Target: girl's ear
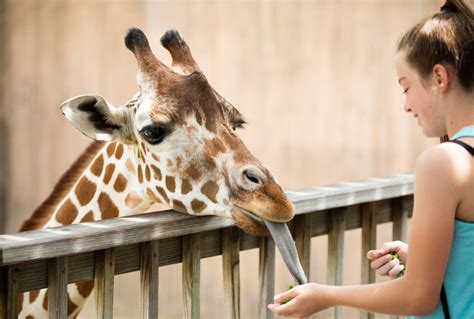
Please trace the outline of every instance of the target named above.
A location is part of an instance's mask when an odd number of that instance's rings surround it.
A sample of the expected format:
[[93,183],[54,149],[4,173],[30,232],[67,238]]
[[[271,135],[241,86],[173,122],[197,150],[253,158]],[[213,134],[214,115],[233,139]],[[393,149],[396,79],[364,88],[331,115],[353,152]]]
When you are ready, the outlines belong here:
[[448,88],[450,83],[451,75],[449,72],[449,69],[445,66],[441,64],[437,64],[433,66],[433,87],[437,89],[441,92],[445,92]]
[[128,144],[132,143],[134,139],[128,114],[129,111],[127,107],[115,107],[109,104],[102,96],[94,95],[82,95],[70,99],[61,104],[60,108],[62,112],[71,123],[85,135],[96,140],[107,141],[117,141]]

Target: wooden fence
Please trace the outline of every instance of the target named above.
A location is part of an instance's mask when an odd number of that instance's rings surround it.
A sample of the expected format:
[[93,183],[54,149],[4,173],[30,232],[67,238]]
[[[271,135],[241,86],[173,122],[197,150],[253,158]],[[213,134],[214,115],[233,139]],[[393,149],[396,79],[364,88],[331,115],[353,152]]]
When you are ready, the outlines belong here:
[[[182,285],[184,318],[199,318],[200,308],[200,259],[222,254],[225,314],[223,318],[240,318],[240,288],[239,251],[257,248],[260,250],[259,271],[259,318],[273,318],[266,305],[273,300],[275,275],[275,247],[272,239],[252,237],[236,228],[232,220],[213,216],[195,217],[168,211],[140,215],[0,236],[0,265],[1,273],[0,312],[2,318],[17,318],[18,293],[49,287],[49,318],[65,318],[67,314],[67,284],[94,279],[96,286],[96,308],[98,318],[113,318],[113,276],[129,272],[140,271],[141,303],[141,318],[158,318],[159,267],[182,262],[183,281]],[[365,252],[375,246],[377,224],[393,222],[393,239],[406,240],[407,223],[413,204],[413,175],[397,175],[384,178],[374,178],[363,181],[343,183],[287,193],[296,208],[297,215],[289,226],[293,232],[301,262],[305,271],[309,275],[311,237],[328,234],[328,284],[342,284],[344,240],[344,231],[362,228],[362,283],[375,282],[375,276],[365,256]],[[342,318],[341,308],[335,307],[334,318]],[[367,319],[374,314],[361,314]]]

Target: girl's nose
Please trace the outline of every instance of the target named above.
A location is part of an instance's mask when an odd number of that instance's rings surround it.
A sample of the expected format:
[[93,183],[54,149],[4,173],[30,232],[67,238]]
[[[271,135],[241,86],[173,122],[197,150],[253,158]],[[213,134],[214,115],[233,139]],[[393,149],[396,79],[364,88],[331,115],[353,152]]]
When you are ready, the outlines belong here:
[[404,110],[407,112],[411,112],[412,111],[410,107],[409,107],[407,103],[405,103],[404,106]]

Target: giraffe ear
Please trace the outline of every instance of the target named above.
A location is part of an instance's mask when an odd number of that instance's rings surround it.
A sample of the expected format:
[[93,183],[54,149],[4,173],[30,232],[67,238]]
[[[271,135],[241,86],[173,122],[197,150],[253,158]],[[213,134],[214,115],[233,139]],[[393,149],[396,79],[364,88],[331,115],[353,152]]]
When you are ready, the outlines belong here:
[[82,95],[69,99],[60,105],[60,109],[67,119],[79,130],[87,136],[96,140],[107,141],[121,141],[119,142],[130,144],[133,136],[128,128],[127,114],[128,110],[126,107],[115,107],[108,103],[102,96],[94,95]]

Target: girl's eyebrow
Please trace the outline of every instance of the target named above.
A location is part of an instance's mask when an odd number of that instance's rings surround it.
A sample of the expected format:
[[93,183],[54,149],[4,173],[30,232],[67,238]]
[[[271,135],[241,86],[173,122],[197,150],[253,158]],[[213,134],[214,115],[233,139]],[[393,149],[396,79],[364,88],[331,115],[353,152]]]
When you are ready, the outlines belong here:
[[400,85],[402,80],[406,80],[406,77],[401,77],[398,81]]

